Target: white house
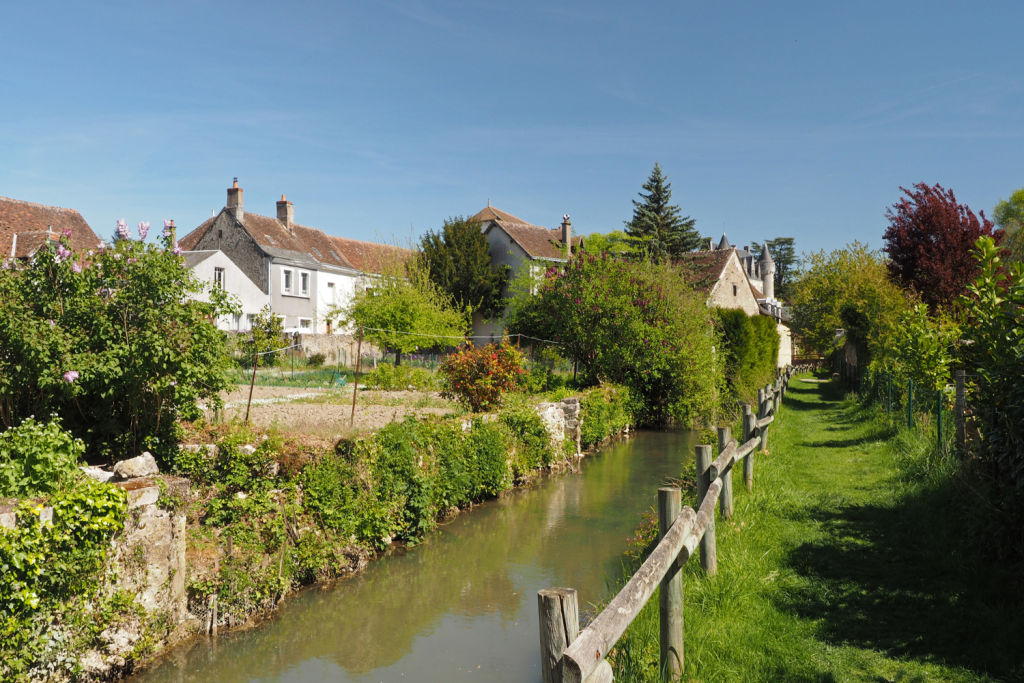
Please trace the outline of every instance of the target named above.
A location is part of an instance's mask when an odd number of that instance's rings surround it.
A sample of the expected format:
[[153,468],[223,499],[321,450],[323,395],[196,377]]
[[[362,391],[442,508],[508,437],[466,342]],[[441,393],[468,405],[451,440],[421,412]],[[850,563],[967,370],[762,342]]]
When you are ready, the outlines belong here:
[[[216,322],[221,330],[244,331],[251,329],[254,316],[269,303],[269,298],[224,252],[217,250],[205,250],[203,251],[189,251],[182,254],[195,277],[209,285],[218,287],[237,298],[241,304],[241,313],[233,316],[223,316]],[[209,301],[209,294],[205,292],[195,296],[198,300]]]

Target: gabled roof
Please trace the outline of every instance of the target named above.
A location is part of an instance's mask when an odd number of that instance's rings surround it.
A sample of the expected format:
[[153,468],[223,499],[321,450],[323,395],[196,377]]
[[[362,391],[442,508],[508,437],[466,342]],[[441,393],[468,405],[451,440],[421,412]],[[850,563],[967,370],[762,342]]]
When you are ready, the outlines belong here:
[[202,251],[184,251],[182,254],[187,264],[191,268],[193,268],[204,261],[216,254],[217,250],[204,250]]
[[0,197],[0,257],[29,257],[42,245],[49,241],[56,241],[64,230],[71,230],[70,245],[75,250],[95,249],[101,241],[77,210],[44,205],[4,197]]
[[[275,257],[307,262],[312,266],[319,264],[377,274],[387,258],[407,258],[413,253],[409,250],[391,246],[327,235],[322,230],[293,223],[291,233],[280,220],[245,211],[239,222],[232,211],[225,210],[229,217],[239,223],[266,254]],[[213,226],[218,217],[208,219],[193,231],[179,240],[179,247],[190,252]]]
[[[488,206],[470,218],[471,221],[487,224],[497,224],[533,259],[565,259],[560,229],[549,229],[529,223],[513,215],[491,206]],[[571,240],[573,247],[578,247],[583,241],[582,236],[572,235]],[[484,229],[485,233],[490,229],[489,225]]]
[[734,249],[724,249],[720,250],[689,252],[678,257],[675,263],[689,266],[690,272],[687,277],[696,290],[709,293],[716,283],[721,279],[730,258],[734,253]]

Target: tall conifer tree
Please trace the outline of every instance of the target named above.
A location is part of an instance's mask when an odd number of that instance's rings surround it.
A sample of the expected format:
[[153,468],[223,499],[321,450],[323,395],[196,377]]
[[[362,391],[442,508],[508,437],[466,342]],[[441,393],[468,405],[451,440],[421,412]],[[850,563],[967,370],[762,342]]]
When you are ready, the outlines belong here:
[[633,200],[634,209],[632,219],[625,222],[626,230],[634,254],[646,257],[658,262],[698,249],[702,238],[695,228],[695,218],[680,216],[680,208],[676,205],[670,205],[671,195],[671,186],[657,161],[648,179],[642,187],[646,192],[640,192],[641,201]]
[[421,239],[422,258],[431,280],[460,307],[467,307],[488,317],[499,314],[503,308],[502,292],[509,279],[509,266],[492,266],[489,241],[481,232],[480,223],[459,217],[446,220],[440,232],[428,231]]

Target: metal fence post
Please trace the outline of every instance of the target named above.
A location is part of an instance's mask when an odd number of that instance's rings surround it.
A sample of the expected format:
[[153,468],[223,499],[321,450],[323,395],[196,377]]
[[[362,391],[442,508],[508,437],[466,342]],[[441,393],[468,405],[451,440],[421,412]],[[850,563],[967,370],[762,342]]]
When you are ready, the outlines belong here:
[[[722,491],[720,497],[720,511],[723,519],[731,519],[733,511],[732,468],[730,467],[726,472],[721,475],[722,483]],[[726,449],[731,438],[731,428],[727,426],[718,428],[718,454],[720,455]]]
[[[676,680],[682,675],[684,651],[683,594],[681,568],[677,562],[673,562],[660,584],[659,599],[660,633],[660,668],[663,680]],[[677,488],[662,487],[658,491],[659,540],[664,537],[681,511],[681,491]]]
[[[743,409],[743,444],[753,438],[755,430],[756,418],[752,413],[751,406],[744,404]],[[753,451],[743,459],[743,473],[745,485],[748,491],[752,491],[753,481],[754,452]]]
[[965,452],[966,437],[965,420],[965,371],[961,369],[956,371],[956,392],[955,415],[956,445],[958,453],[962,456]]
[[[710,466],[713,461],[711,445],[699,445],[695,447],[696,453],[696,464],[697,500],[698,512],[712,482],[711,479]],[[715,575],[717,571],[717,562],[714,515],[713,514],[700,543],[700,565],[710,575]]]

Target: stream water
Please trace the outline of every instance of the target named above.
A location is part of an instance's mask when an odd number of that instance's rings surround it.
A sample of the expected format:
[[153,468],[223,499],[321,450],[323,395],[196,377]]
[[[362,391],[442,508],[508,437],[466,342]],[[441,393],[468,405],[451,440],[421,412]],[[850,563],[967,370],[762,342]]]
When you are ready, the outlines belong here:
[[326,681],[370,683],[386,682],[501,681],[520,683],[540,680],[537,590],[564,585],[577,589],[581,610],[606,597],[613,582],[621,575],[621,556],[643,512],[656,504],[657,488],[666,476],[678,476],[692,456],[693,436],[689,431],[640,431],[583,460],[580,473],[548,476],[536,485],[481,506],[443,526],[422,545],[373,563],[362,575],[329,588],[308,590],[284,602],[277,619],[248,631],[199,640],[171,651],[146,671],[130,679],[131,683],[226,683],[260,681],[307,683]]

